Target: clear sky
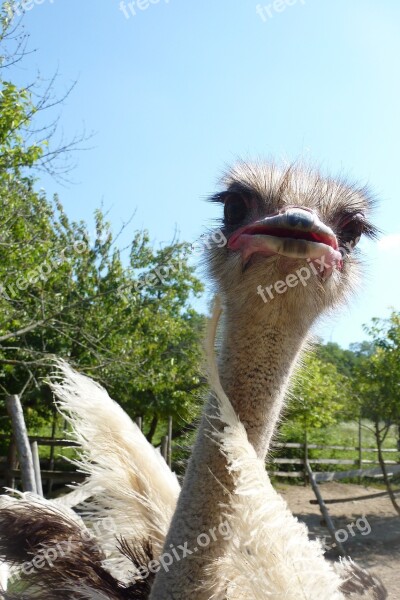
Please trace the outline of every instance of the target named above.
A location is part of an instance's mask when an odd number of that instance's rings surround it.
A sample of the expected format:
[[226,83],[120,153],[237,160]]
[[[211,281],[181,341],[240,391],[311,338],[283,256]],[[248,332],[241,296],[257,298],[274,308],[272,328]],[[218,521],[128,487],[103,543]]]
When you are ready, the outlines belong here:
[[60,71],[56,88],[61,94],[75,79],[79,83],[62,108],[61,122],[66,138],[83,129],[97,133],[90,143],[91,149],[78,155],[78,165],[72,176],[76,183],[65,187],[45,176],[40,183],[50,194],[58,191],[69,215],[91,221],[93,211],[102,201],[116,230],[136,210],[130,230],[145,227],[157,243],[172,240],[176,228],[182,240],[194,241],[217,214],[217,208],[203,201],[213,190],[225,166],[240,157],[310,158],[332,173],[343,172],[355,180],[369,184],[382,201],[375,220],[384,233],[381,243],[364,245],[370,271],[357,301],[318,331],[326,338],[346,346],[365,337],[361,326],[374,316],[387,317],[390,306],[400,308],[399,262],[400,258],[399,200],[400,196],[399,142],[400,138],[400,2],[393,0],[265,0],[257,6],[256,0],[149,0],[125,1],[125,13],[119,0],[33,0],[24,20],[35,53],[16,71],[21,80],[28,80],[36,66],[44,77]]

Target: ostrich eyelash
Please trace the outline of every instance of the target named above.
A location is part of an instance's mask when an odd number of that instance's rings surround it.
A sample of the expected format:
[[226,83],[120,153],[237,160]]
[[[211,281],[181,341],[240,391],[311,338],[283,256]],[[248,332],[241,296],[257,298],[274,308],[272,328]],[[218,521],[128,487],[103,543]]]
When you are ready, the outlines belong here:
[[210,198],[210,202],[215,203],[219,203],[224,204],[229,197],[236,195],[241,197],[248,202],[249,202],[252,196],[252,192],[248,190],[238,189],[229,189],[215,194]]
[[340,218],[339,224],[337,228],[339,232],[339,237],[345,237],[346,233],[346,229],[351,230],[352,227],[360,229],[359,236],[364,235],[371,239],[377,239],[381,231],[369,221],[368,221],[363,213],[359,211],[350,214],[348,213]]

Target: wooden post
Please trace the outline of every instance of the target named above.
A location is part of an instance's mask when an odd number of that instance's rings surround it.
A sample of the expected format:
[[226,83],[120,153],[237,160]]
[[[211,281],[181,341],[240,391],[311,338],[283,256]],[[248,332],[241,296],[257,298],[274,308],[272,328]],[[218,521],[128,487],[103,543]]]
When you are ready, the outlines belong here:
[[347,555],[346,554],[342,545],[340,541],[336,537],[336,532],[331,518],[328,510],[325,504],[319,489],[313,473],[309,463],[307,460],[306,467],[311,484],[313,490],[318,501],[319,506],[323,517],[325,521],[330,534],[333,541],[333,546],[337,548],[338,552],[343,556]]
[[[55,463],[55,444],[50,445],[49,467],[49,471],[54,471]],[[54,411],[52,425],[52,429],[51,438],[53,442],[56,436],[57,424],[57,419],[58,415],[57,411]],[[48,496],[51,494],[53,485],[53,480],[50,478],[47,485],[47,492]]]
[[309,482],[307,467],[308,460],[309,456],[308,451],[308,442],[307,429],[305,429],[304,444],[304,486],[307,486]]
[[37,441],[31,442],[31,449],[34,469],[37,494],[43,497],[43,490],[41,476],[40,464],[40,460]]
[[163,436],[161,440],[161,454],[167,463],[167,461],[168,455],[167,457],[168,451],[168,436]]
[[[361,414],[358,421],[358,462],[359,468],[361,471],[362,467],[362,425]],[[358,479],[359,484],[361,484],[362,477],[360,476]]]
[[168,458],[167,463],[171,470],[172,464],[172,429],[173,421],[171,415],[168,419],[168,452],[167,456]]
[[135,421],[141,431],[143,431],[143,418],[140,416],[135,418]]
[[19,397],[15,395],[7,397],[6,402],[7,410],[12,422],[12,425],[17,447],[21,469],[22,486],[24,491],[36,493],[37,492],[32,455],[27,432],[21,403]]

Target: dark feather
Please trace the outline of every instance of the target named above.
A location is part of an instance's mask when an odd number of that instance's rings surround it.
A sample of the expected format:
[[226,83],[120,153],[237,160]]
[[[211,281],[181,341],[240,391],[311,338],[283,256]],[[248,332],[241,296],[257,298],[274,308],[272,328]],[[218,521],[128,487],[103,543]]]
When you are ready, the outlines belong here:
[[[43,600],[69,600],[73,597],[77,600],[146,600],[150,592],[151,582],[137,578],[128,586],[117,580],[103,565],[105,557],[95,537],[77,520],[63,512],[53,505],[24,499],[19,501],[13,501],[0,510],[0,559],[19,569],[10,580],[17,579],[25,590],[17,594],[0,592],[0,598],[7,600],[26,600],[36,598]],[[134,569],[140,565],[146,565],[151,555],[150,546],[145,544],[142,549],[137,549],[134,553],[131,549],[125,554],[132,559]],[[125,544],[121,543],[124,550],[129,547]]]
[[362,596],[372,592],[374,600],[385,600],[389,597],[387,591],[382,582],[379,578],[368,572],[352,561],[346,563],[344,575],[349,577],[342,585],[340,589],[345,596],[351,596],[352,594],[356,594],[362,598]]

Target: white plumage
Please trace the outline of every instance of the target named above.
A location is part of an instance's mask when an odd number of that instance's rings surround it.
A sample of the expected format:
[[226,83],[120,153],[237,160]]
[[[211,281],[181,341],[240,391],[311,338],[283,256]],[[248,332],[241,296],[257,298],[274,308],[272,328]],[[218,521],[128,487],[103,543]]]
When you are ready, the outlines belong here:
[[110,398],[106,390],[89,378],[72,370],[66,362],[58,361],[59,376],[53,378],[51,385],[59,409],[71,425],[73,438],[80,444],[79,459],[76,463],[79,469],[88,476],[84,484],[75,487],[74,491],[59,501],[66,505],[83,504],[85,521],[91,524],[93,530],[99,532],[99,537],[109,559],[112,572],[124,581],[128,579],[133,565],[118,551],[118,538],[122,537],[133,547],[140,545],[146,540],[150,540],[155,554],[160,553],[179,494],[180,488],[176,475],[171,472],[160,453],[149,443],[138,427],[118,404]]

